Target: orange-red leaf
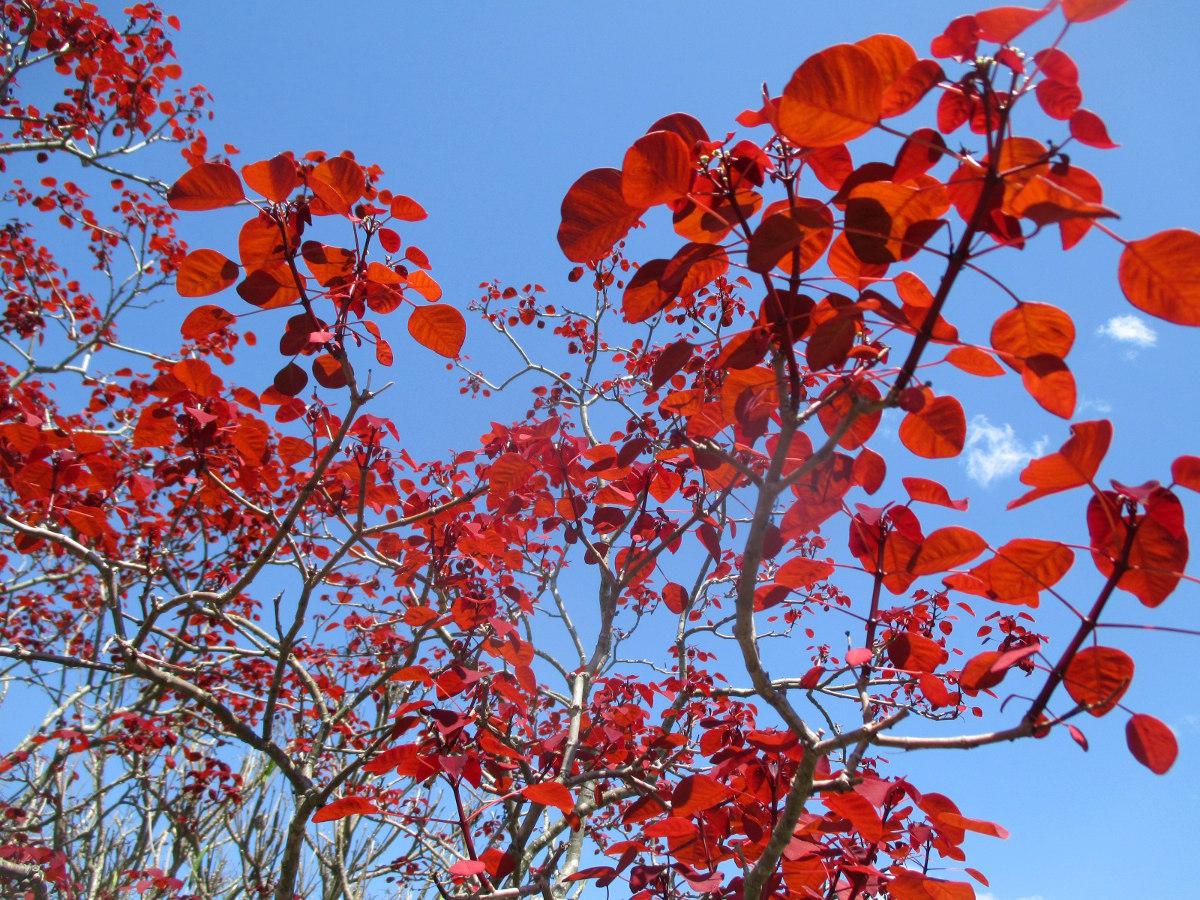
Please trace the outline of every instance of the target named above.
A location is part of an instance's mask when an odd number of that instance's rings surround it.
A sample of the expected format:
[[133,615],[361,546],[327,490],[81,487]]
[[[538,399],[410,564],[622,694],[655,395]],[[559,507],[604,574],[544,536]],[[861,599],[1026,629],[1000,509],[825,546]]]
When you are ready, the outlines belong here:
[[215,163],[204,163],[186,171],[167,193],[167,201],[172,208],[183,211],[201,211],[221,208],[235,204],[245,198],[241,181],[235,171],[228,165]]
[[1044,409],[1053,414],[1068,419],[1073,415],[1076,402],[1076,386],[1073,376],[1063,360],[1049,354],[1043,354],[1024,359],[1021,371],[1023,384],[1028,392]]
[[274,203],[282,203],[286,201],[299,182],[295,160],[289,154],[280,154],[268,160],[264,160],[243,166],[241,170],[242,176],[249,187],[268,200]]
[[914,575],[922,575],[945,571],[958,567],[978,557],[987,548],[987,543],[976,533],[968,529],[957,526],[949,526],[936,530],[927,536],[909,569]]
[[1101,149],[1110,149],[1120,146],[1109,137],[1105,123],[1097,114],[1087,109],[1079,108],[1070,116],[1069,127],[1072,137],[1086,145]]
[[193,310],[185,319],[181,327],[181,334],[185,339],[194,340],[207,336],[235,322],[236,317],[222,308],[214,305],[203,305]]
[[1127,0],[1063,0],[1062,7],[1066,21],[1074,23],[1088,21],[1102,16],[1124,4]]
[[947,651],[934,640],[915,632],[902,632],[893,636],[886,648],[887,657],[896,668],[911,672],[931,673],[947,659]]
[[795,589],[809,588],[820,581],[827,579],[834,571],[834,565],[828,562],[804,557],[793,557],[785,562],[778,570],[775,575],[775,582]]
[[1127,689],[1134,673],[1134,664],[1132,659],[1122,651],[1109,647],[1095,646],[1083,649],[1072,659],[1065,674],[1063,683],[1069,695],[1078,703],[1088,705],[1090,715],[1101,717],[1113,708]]
[[925,458],[947,458],[957,456],[964,448],[966,436],[966,421],[962,406],[953,396],[943,396],[929,399],[921,409],[908,413],[902,421],[899,430],[900,441],[915,455]]
[[726,801],[734,795],[733,790],[707,775],[699,774],[682,778],[672,792],[671,802],[673,816],[681,817],[712,808]]
[[1012,509],[1042,497],[1089,483],[1097,472],[1111,442],[1112,426],[1108,419],[1076,423],[1071,426],[1071,437],[1057,452],[1031,461],[1020,476],[1021,482],[1032,487],[1031,491],[1010,502],[1007,508]]
[[981,690],[986,690],[999,684],[1004,678],[1007,673],[1008,669],[993,671],[993,666],[1002,654],[998,651],[985,651],[972,658],[964,667],[959,677],[959,687],[972,696]]
[[639,138],[627,152],[623,162],[621,176],[621,190],[625,203],[630,207],[649,207],[662,203],[669,203],[686,195],[691,187],[693,168],[691,147],[674,131],[654,131]]
[[365,798],[357,796],[351,796],[336,800],[318,810],[312,817],[312,823],[318,823],[338,820],[350,815],[363,815],[378,812],[379,808],[373,803]]
[[1065,359],[1074,343],[1075,329],[1071,318],[1062,310],[1048,304],[1031,302],[1025,302],[1002,314],[994,323],[991,334],[991,342],[994,349],[1021,359],[1039,355],[1047,355]]
[[979,28],[979,36],[984,40],[1000,44],[1007,44],[1046,14],[1050,10],[1049,6],[1040,9],[1010,6],[1004,6],[975,13],[975,18]]
[[1135,714],[1126,725],[1127,744],[1134,757],[1153,772],[1160,775],[1165,774],[1172,766],[1178,754],[1178,746],[1174,735],[1170,729],[1158,719],[1144,714]]
[[885,85],[870,53],[855,45],[842,44],[830,47],[808,58],[796,71],[784,90],[779,109],[780,128],[784,135],[797,144],[810,147],[824,147],[842,144],[867,132],[879,121]]
[[1172,482],[1195,491],[1200,491],[1200,457],[1185,455],[1175,459],[1172,464]]
[[574,262],[585,263],[606,256],[616,242],[623,238],[645,209],[629,206],[622,196],[622,172],[611,168],[600,168],[585,173],[568,190],[561,207],[561,222],[557,235],[559,245],[567,259]]
[[1127,244],[1121,256],[1118,273],[1120,284],[1127,299],[1136,307],[1150,314],[1181,325],[1200,326],[1200,234],[1186,229],[1171,229]]
[[410,197],[399,195],[393,197],[390,206],[391,215],[395,218],[405,221],[420,221],[427,218],[427,213],[422,206]]
[[954,348],[947,353],[945,360],[961,370],[981,377],[993,377],[1005,374],[1004,370],[996,361],[994,357],[985,351],[973,346],[960,346]]
[[340,215],[349,215],[352,207],[361,197],[365,188],[365,178],[361,166],[353,160],[346,157],[338,156],[329,159],[317,166],[308,176],[308,184],[314,194],[321,199],[331,212]]
[[574,798],[569,789],[559,782],[548,781],[529,785],[521,789],[520,793],[527,799],[534,803],[557,808],[565,814],[569,814],[573,811],[575,804]]
[[434,279],[425,272],[420,270],[413,270],[405,278],[407,286],[417,291],[423,297],[430,302],[437,302],[442,296],[441,288]]
[[465,340],[466,330],[465,319],[457,309],[443,305],[418,306],[411,314],[408,323],[409,333],[417,342],[436,353],[448,358],[456,358]]
[[973,568],[969,573],[986,584],[988,596],[999,602],[1037,606],[1040,591],[1053,586],[1068,572],[1074,561],[1074,554],[1069,547],[1059,542],[1028,538],[1012,540],[998,550],[996,556]]
[[946,488],[941,484],[927,479],[915,477],[906,477],[902,479],[902,483],[912,500],[934,504],[962,511],[966,509],[968,505],[967,499],[955,500],[951,499]]
[[235,283],[239,275],[239,267],[217,251],[206,249],[199,249],[189,253],[181,262],[176,277],[176,288],[181,297],[198,297],[207,296],[221,291]]

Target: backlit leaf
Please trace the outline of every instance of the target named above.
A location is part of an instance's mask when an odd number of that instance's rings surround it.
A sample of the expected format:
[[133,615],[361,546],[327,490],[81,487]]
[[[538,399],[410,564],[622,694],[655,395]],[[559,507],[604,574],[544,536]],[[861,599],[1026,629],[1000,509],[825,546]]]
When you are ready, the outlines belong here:
[[457,357],[465,340],[466,330],[465,319],[457,309],[444,305],[430,305],[415,308],[410,315],[408,325],[409,334],[419,343],[436,353],[448,358]]
[[534,803],[555,807],[565,814],[569,814],[573,811],[575,804],[574,798],[569,789],[561,783],[554,781],[547,781],[541,783],[526,785],[520,792],[524,797]]
[[1118,275],[1123,292],[1132,305],[1148,313],[1176,324],[1200,326],[1200,234],[1186,229],[1171,229],[1127,244],[1121,256]]
[[1076,387],[1074,378],[1063,360],[1049,354],[1042,354],[1025,359],[1021,368],[1022,380],[1026,389],[1042,408],[1055,415],[1069,419],[1074,413],[1076,402]]
[[979,35],[983,40],[1000,44],[1007,44],[1049,12],[1049,6],[1040,9],[1011,6],[1003,6],[975,13],[975,18],[979,28]]
[[1165,774],[1172,766],[1178,754],[1178,744],[1172,731],[1158,719],[1144,714],[1135,714],[1126,725],[1127,744],[1134,757],[1153,772],[1160,775]]
[[1043,303],[1025,302],[1002,314],[994,323],[991,334],[991,342],[994,349],[1022,359],[1040,355],[1046,355],[1065,359],[1073,344],[1075,337],[1075,328],[1070,316],[1056,307]]
[[172,208],[183,211],[201,211],[221,208],[235,204],[245,198],[241,181],[235,171],[228,165],[215,163],[204,163],[186,171],[167,193],[167,201]]
[[1200,457],[1184,455],[1177,458],[1173,461],[1171,470],[1173,483],[1186,487],[1194,491],[1200,491]]
[[198,249],[187,254],[181,262],[176,275],[176,288],[181,297],[201,297],[217,293],[235,283],[240,271],[236,264],[216,251],[207,249]]
[[561,205],[561,222],[557,235],[559,245],[567,259],[574,262],[586,263],[608,255],[614,244],[624,236],[645,210],[627,205],[622,194],[622,172],[611,168],[590,170],[579,178],[568,191]]
[[962,407],[958,400],[950,396],[930,398],[920,410],[908,413],[902,421],[898,431],[901,442],[914,454],[923,458],[950,458],[958,455],[965,445],[966,433],[966,420]]
[[910,567],[910,571],[916,575],[932,574],[956,568],[977,558],[987,547],[986,542],[976,533],[968,529],[957,526],[948,526],[936,530],[927,536]]
[[1102,119],[1096,114],[1087,109],[1079,108],[1072,113],[1069,120],[1069,126],[1072,137],[1085,145],[1101,149],[1111,149],[1120,146],[1109,137],[1106,126]]
[[694,166],[690,147],[679,135],[671,131],[655,131],[640,137],[626,153],[621,170],[621,193],[628,207],[648,207],[673,201],[686,195],[691,187]]
[[1062,4],[1063,14],[1068,22],[1077,23],[1091,20],[1102,16],[1124,4],[1127,0],[1063,0]]
[[194,309],[185,319],[181,327],[181,334],[185,339],[194,340],[202,338],[236,322],[236,317],[222,308],[214,305],[204,305]]
[[1009,503],[1007,508],[1012,509],[1042,497],[1089,483],[1095,475],[1111,443],[1112,426],[1108,419],[1076,423],[1071,426],[1071,437],[1057,452],[1031,461],[1020,475],[1021,482],[1032,487],[1031,491]]
[[348,384],[347,374],[341,361],[328,352],[318,356],[313,360],[312,369],[316,381],[324,387],[332,389],[340,389]]
[[911,672],[931,673],[947,659],[947,652],[934,640],[915,632],[900,632],[892,637],[887,646],[886,651],[889,660],[896,668]]
[[316,823],[339,820],[350,815],[363,815],[378,812],[379,808],[372,802],[363,797],[351,796],[336,800],[319,809],[313,816],[311,822]]
[[710,809],[723,803],[735,795],[733,790],[707,775],[699,774],[685,777],[673,789],[671,801],[673,815],[679,817],[688,816],[698,812]]
[[354,160],[341,156],[329,159],[317,166],[308,176],[308,185],[315,195],[321,199],[331,212],[340,215],[349,215],[352,207],[362,196],[365,186],[365,178],[361,166]]
[[884,83],[869,53],[856,45],[841,44],[825,49],[810,57],[798,68],[785,88],[779,107],[779,122],[782,133],[796,144],[808,147],[823,147],[842,144],[867,132],[877,123],[880,117]]
[[391,215],[395,218],[405,221],[420,221],[427,218],[427,213],[422,206],[410,197],[399,195],[393,197],[390,206]]
[[811,587],[815,584],[828,578],[835,570],[833,564],[822,560],[811,559],[804,557],[793,557],[785,562],[777,571],[774,579],[777,584],[781,584],[794,589],[805,589]]
[[295,161],[289,154],[280,154],[268,160],[264,160],[243,166],[241,170],[242,176],[249,187],[265,198],[273,203],[284,203],[299,183]]
[[946,488],[939,483],[927,479],[914,477],[906,477],[902,479],[902,483],[912,500],[934,504],[962,511],[968,507],[968,499],[952,500]]
[[1064,676],[1063,683],[1069,695],[1078,703],[1089,705],[1089,714],[1099,717],[1111,710],[1125,693],[1134,674],[1134,664],[1132,659],[1122,651],[1110,647],[1095,646],[1082,649],[1071,661]]
[[945,357],[946,361],[963,371],[982,377],[995,377],[1004,374],[1004,370],[990,353],[973,346],[959,346],[949,351]]

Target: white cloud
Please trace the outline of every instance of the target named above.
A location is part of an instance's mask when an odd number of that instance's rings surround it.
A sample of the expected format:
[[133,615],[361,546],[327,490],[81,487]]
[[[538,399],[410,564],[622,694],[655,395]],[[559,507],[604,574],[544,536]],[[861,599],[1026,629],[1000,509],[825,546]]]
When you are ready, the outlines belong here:
[[1155,346],[1157,341],[1157,334],[1143,319],[1135,315],[1124,315],[1110,318],[1104,325],[1097,329],[1097,334],[1108,337],[1113,340],[1131,345],[1137,348],[1147,348]]
[[1011,474],[1019,470],[1034,457],[1042,454],[1046,444],[1045,438],[1028,446],[1018,439],[1011,425],[995,426],[984,415],[977,415],[970,421],[966,445],[966,463],[968,476],[985,487],[994,480]]
[[1112,405],[1108,401],[1101,399],[1095,399],[1080,397],[1075,413],[1076,416],[1081,416],[1086,413],[1093,411],[1100,414],[1107,414],[1112,412]]

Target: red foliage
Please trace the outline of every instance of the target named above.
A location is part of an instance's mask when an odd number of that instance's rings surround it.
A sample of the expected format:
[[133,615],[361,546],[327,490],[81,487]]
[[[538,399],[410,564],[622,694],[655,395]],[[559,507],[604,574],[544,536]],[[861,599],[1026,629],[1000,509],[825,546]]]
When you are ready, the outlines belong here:
[[[0,481],[4,495],[0,654],[51,700],[44,720],[0,764],[8,831],[0,833],[0,881],[73,895],[89,867],[105,871],[103,890],[292,897],[305,878],[388,877],[420,891],[485,898],[559,892],[584,879],[633,897],[973,897],[969,883],[933,877],[932,860],[964,861],[966,833],[1008,834],[895,774],[874,748],[967,748],[1066,731],[1086,750],[1078,716],[1128,712],[1127,745],[1137,761],[1162,775],[1178,754],[1174,736],[1157,718],[1122,707],[1135,662],[1094,635],[1117,590],[1158,607],[1182,579],[1189,543],[1176,487],[1200,488],[1200,460],[1178,456],[1168,485],[1098,483],[1114,428],[1107,420],[1074,423],[1061,449],[1027,464],[1013,508],[1081,487],[1096,589],[1092,607],[1050,645],[1028,611],[1051,599],[1077,554],[1054,537],[1017,537],[998,546],[979,528],[939,523],[969,506],[907,457],[870,448],[886,410],[900,410],[899,442],[921,461],[957,458],[968,441],[961,392],[1010,368],[1036,404],[1067,420],[1075,411],[1071,312],[1018,299],[978,333],[962,336],[950,320],[961,273],[1056,226],[1065,250],[1111,215],[1097,180],[1062,153],[1066,141],[1112,147],[1102,120],[1079,106],[1078,70],[1057,44],[1025,58],[1007,45],[1049,15],[1084,23],[1121,0],[1064,0],[1060,10],[1000,7],[954,20],[931,46],[946,68],[891,35],[830,47],[803,61],[781,95],[738,117],[755,138],[713,140],[696,119],[676,112],[633,141],[620,166],[585,172],[565,194],[557,239],[594,306],[582,313],[544,302],[542,286],[489,286],[471,309],[515,346],[536,386],[524,421],[491,425],[477,446],[442,460],[413,460],[371,377],[394,361],[389,315],[403,311],[412,340],[467,373],[464,393],[499,389],[461,359],[467,328],[406,231],[427,213],[349,153],[285,153],[234,168],[195,129],[208,95],[169,87],[180,75],[158,9],[137,4],[120,32],[88,5],[64,1],[5,7],[7,40],[67,83],[51,115],[4,84],[5,150],[82,159],[116,176],[111,215],[74,182],[13,183],[14,203],[82,228],[102,272],[133,247],[134,271],[107,294],[69,276],[30,222],[0,230],[5,382],[0,388]],[[1178,324],[1200,325],[1200,235],[1177,228],[1123,244],[1117,281],[1135,307]],[[138,300],[171,278],[180,297],[226,297],[190,307],[178,343],[132,349],[116,337]],[[243,220],[221,249],[186,249],[175,235],[176,213],[230,208]],[[179,141],[189,167],[167,188],[103,146]],[[625,236],[653,206],[667,206],[674,227],[660,256],[637,266],[625,256]],[[531,356],[521,338],[541,327],[582,363],[573,375]],[[1035,104],[1069,131],[1055,145],[1019,135],[1017,107]],[[876,131],[897,136],[885,160],[853,164],[847,143]],[[1016,668],[1029,677],[1013,714],[988,704]],[[986,149],[974,157],[944,137],[966,126]],[[1007,719],[978,734],[964,724],[986,709]],[[917,257],[943,267],[928,285],[906,266]],[[276,351],[283,359],[249,374],[235,363]],[[118,789],[123,812],[96,831]],[[273,346],[253,352],[252,320]]]

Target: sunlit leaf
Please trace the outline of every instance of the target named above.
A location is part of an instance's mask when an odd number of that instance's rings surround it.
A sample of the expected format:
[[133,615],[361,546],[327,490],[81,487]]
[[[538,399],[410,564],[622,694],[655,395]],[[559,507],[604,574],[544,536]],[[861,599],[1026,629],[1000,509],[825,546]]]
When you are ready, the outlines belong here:
[[378,812],[379,808],[372,802],[363,797],[351,796],[336,800],[319,809],[313,816],[311,822],[316,823],[339,820],[350,815],[364,815]]
[[879,121],[884,84],[871,55],[860,47],[842,43],[826,49],[808,58],[796,71],[786,87],[779,108],[780,129],[788,139],[801,146],[822,147],[842,144],[869,131]]
[[1102,16],[1124,4],[1127,0],[1063,0],[1062,5],[1063,14],[1068,22],[1076,23],[1088,21]]
[[1126,728],[1127,745],[1136,759],[1156,774],[1165,774],[1172,766],[1178,756],[1178,744],[1172,731],[1158,719],[1144,714],[1135,714],[1128,722]]
[[361,197],[365,188],[365,178],[361,166],[353,160],[342,156],[329,159],[317,166],[308,176],[308,185],[315,195],[320,198],[332,213],[340,215],[350,215],[352,207]]
[[560,247],[569,261],[586,263],[608,255],[614,244],[624,236],[645,210],[641,208],[628,206],[622,194],[622,172],[611,168],[590,170],[579,178],[568,191],[561,205],[561,222],[557,236]]
[[648,207],[673,201],[686,195],[691,187],[694,166],[690,146],[677,134],[670,131],[657,131],[645,135],[638,139],[625,155],[621,173],[621,193],[628,207]]
[[574,809],[575,801],[571,791],[561,783],[554,781],[547,781],[534,784],[526,785],[520,792],[524,797],[534,803],[555,807],[565,814],[570,814]]
[[1088,705],[1090,714],[1099,717],[1111,710],[1125,693],[1134,674],[1134,664],[1132,659],[1122,651],[1110,647],[1095,646],[1084,648],[1070,661],[1062,682],[1069,695],[1078,703]]
[[236,321],[236,317],[222,308],[214,305],[204,305],[192,310],[185,319],[181,327],[181,334],[185,339],[196,340],[218,331]]
[[961,453],[966,441],[966,418],[959,400],[949,396],[930,398],[921,409],[907,414],[899,426],[899,436],[903,444],[917,456],[930,459],[954,457]]
[[232,205],[244,199],[242,184],[236,172],[229,165],[214,163],[204,163],[187,170],[167,192],[167,202],[172,208],[182,211],[201,211],[221,208]]
[[1150,314],[1180,325],[1200,326],[1200,234],[1186,229],[1171,229],[1127,244],[1121,256],[1118,277],[1125,296],[1134,306]]
[[189,253],[181,262],[176,275],[176,288],[181,297],[198,297],[207,296],[223,290],[236,282],[240,271],[237,265],[217,251],[205,249],[199,249]]
[[268,160],[264,160],[243,166],[241,170],[242,176],[249,187],[273,203],[284,203],[299,183],[295,159],[288,154],[280,154]]
[[1071,426],[1071,437],[1057,452],[1031,461],[1020,475],[1021,482],[1034,488],[1021,497],[1010,502],[1007,508],[1012,509],[1042,497],[1089,483],[1095,475],[1111,443],[1112,426],[1108,419],[1076,423]]
[[465,319],[457,309],[444,305],[430,305],[415,308],[410,315],[408,325],[409,334],[419,343],[436,353],[448,358],[457,357],[465,340],[466,330]]

